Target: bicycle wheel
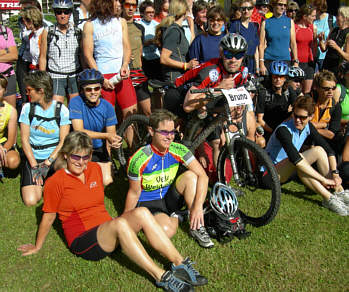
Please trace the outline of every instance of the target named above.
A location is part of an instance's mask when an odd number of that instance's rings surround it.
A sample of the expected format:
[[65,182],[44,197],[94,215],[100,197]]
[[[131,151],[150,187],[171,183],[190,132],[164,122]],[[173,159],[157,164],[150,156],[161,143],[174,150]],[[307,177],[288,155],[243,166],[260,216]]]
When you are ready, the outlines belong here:
[[[123,144],[120,148],[116,150],[116,154],[120,164],[123,169],[126,170],[127,164],[130,157],[136,151],[141,147],[151,142],[151,137],[148,131],[149,119],[147,116],[135,114],[130,116],[123,121],[117,131],[117,134],[123,138]],[[126,138],[126,129],[133,129],[133,139],[131,144]]]
[[[238,186],[233,176],[233,172],[227,147],[223,147],[218,159],[218,177],[219,181],[228,185],[237,190],[240,195],[238,199],[241,215],[245,222],[257,227],[265,225],[271,222],[274,218],[279,210],[281,197],[281,187],[277,172],[270,158],[266,152],[256,144],[244,137],[239,137],[234,142],[234,151],[237,169],[240,180],[240,186]],[[262,174],[261,170],[266,171],[271,177],[272,184],[271,189],[262,188],[260,181]]]

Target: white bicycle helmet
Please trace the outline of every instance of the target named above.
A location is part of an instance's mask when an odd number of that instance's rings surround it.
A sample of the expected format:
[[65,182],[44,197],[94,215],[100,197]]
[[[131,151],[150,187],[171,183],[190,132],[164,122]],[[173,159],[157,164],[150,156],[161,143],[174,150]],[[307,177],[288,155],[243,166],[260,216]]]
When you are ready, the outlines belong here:
[[227,50],[233,52],[233,53],[246,52],[248,47],[247,41],[246,41],[244,37],[238,34],[234,33],[229,33],[222,38],[220,42],[220,46],[223,50]]
[[238,202],[235,194],[233,190],[224,184],[217,182],[216,182],[211,191],[210,198],[210,204],[215,213],[223,219],[231,218],[234,214],[238,208]]
[[293,66],[289,68],[288,76],[292,79],[294,78],[303,79],[305,78],[305,74],[303,70],[299,67],[295,67]]
[[70,0],[54,0],[52,5],[52,9],[72,9],[73,7],[73,2]]

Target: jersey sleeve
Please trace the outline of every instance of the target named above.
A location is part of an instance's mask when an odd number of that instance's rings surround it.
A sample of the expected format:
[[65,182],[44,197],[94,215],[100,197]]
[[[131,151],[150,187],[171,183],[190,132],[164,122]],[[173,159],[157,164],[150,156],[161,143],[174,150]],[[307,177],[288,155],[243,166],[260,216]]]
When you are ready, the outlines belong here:
[[169,26],[170,32],[169,30],[166,34],[166,31],[163,40],[163,48],[165,48],[173,52],[174,51],[175,51],[178,46],[178,42],[181,36],[180,32],[178,29],[172,28],[172,30]]
[[19,122],[27,125],[30,125],[29,118],[30,103],[26,103],[22,108],[22,110],[19,118]]
[[62,105],[60,115],[61,119],[60,122],[60,126],[66,125],[70,125],[71,123],[71,122],[69,118],[69,111],[67,107],[63,104]]
[[178,161],[182,163],[186,166],[188,166],[195,158],[193,154],[191,152],[185,145],[178,143],[173,142],[170,147],[169,150],[169,151],[175,158]]
[[44,202],[42,210],[47,213],[57,213],[59,210],[59,205],[63,194],[62,183],[59,182],[61,177],[61,172],[57,172],[45,182],[43,199],[44,197]]
[[82,113],[82,109],[81,98],[79,97],[74,97],[76,98],[72,98],[69,103],[69,111],[70,119],[72,120],[74,119],[83,120]]
[[128,178],[131,180],[137,180],[135,181],[141,180],[142,173],[146,165],[150,158],[143,152],[143,147],[137,151],[130,159],[127,171]]
[[328,156],[335,156],[335,152],[330,146],[322,135],[320,134],[319,133],[312,123],[309,123],[310,135],[311,138],[315,145],[320,146],[325,150]]
[[109,102],[106,102],[106,127],[111,126],[113,126],[117,124],[118,123],[117,118],[115,112],[115,111],[112,106]]
[[286,127],[282,126],[280,126],[276,131],[275,133],[276,137],[280,142],[280,143],[285,151],[291,163],[295,165],[301,161],[302,157],[292,142],[292,138],[291,134],[287,129]]

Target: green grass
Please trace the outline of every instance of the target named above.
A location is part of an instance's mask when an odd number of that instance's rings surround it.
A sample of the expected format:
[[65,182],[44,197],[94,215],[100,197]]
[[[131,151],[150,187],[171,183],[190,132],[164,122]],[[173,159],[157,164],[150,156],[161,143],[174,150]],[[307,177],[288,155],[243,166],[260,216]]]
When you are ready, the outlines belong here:
[[[272,223],[260,228],[247,227],[252,233],[248,239],[241,241],[236,239],[225,245],[216,244],[213,249],[207,250],[200,248],[187,234],[188,225],[184,223],[172,241],[183,255],[188,255],[197,262],[196,266],[209,280],[209,285],[198,289],[198,291],[348,291],[349,283],[348,275],[349,269],[348,257],[349,253],[349,229],[348,218],[339,216],[321,207],[320,197],[312,194],[295,181],[283,186],[282,204],[279,213]],[[89,262],[74,256],[67,249],[59,223],[55,223],[42,250],[36,255],[22,257],[16,249],[21,244],[34,242],[36,230],[41,217],[41,203],[35,208],[24,207],[19,192],[19,177],[4,180],[0,187],[2,206],[0,210],[0,230],[1,234],[0,247],[0,291],[157,291],[151,278],[132,263],[119,251],[99,262]],[[109,212],[114,216],[122,211],[128,183],[120,177],[114,184],[106,189],[106,205]],[[159,264],[165,266],[169,263],[150,248],[143,236],[141,236],[146,248]]]

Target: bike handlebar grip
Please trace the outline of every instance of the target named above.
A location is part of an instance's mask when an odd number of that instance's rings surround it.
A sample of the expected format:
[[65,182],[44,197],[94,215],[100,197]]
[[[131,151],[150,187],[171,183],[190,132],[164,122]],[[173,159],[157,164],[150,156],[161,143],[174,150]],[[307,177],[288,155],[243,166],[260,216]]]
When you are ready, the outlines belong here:
[[205,89],[192,89],[191,88],[190,93],[196,94],[194,93],[205,93],[209,92],[209,89],[207,88],[203,88]]

